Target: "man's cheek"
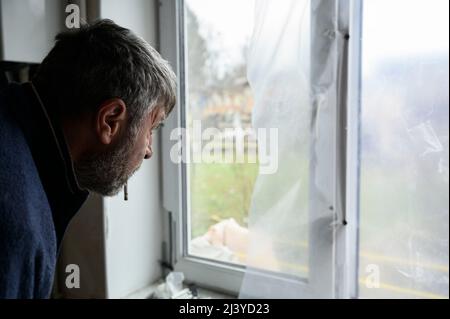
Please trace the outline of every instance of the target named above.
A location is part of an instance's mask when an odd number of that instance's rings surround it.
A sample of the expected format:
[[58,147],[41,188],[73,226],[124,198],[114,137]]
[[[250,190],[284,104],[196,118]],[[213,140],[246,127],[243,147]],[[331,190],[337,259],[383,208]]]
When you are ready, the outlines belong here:
[[130,165],[134,168],[140,165],[142,160],[145,155],[145,153],[143,153],[142,148],[139,148],[132,151],[130,158]]

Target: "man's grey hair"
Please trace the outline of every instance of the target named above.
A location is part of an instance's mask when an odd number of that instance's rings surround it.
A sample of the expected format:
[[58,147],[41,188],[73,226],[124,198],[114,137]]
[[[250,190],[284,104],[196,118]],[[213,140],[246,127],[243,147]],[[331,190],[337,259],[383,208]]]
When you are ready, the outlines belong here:
[[119,26],[110,20],[100,20],[90,25],[85,25],[74,31],[69,31],[61,33],[56,36],[56,43],[54,47],[41,64],[33,79],[38,90],[44,97],[53,114],[61,118],[81,115],[87,112],[95,112],[104,101],[113,98],[121,98],[127,106],[129,129],[129,134],[136,135],[144,117],[156,107],[163,107],[166,116],[170,113],[176,103],[176,77],[168,63],[149,44],[129,30]]

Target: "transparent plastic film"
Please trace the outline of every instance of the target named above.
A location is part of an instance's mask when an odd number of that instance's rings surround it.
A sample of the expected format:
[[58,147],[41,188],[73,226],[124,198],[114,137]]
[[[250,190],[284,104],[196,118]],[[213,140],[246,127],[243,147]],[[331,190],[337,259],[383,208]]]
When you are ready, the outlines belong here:
[[[311,36],[316,12],[324,12],[314,7],[321,1],[313,2],[305,0],[262,0],[256,2],[256,17],[248,64],[248,77],[254,96],[253,124],[255,129],[278,130],[277,145],[278,168],[273,174],[263,174],[261,169],[255,185],[249,217],[249,242],[246,261],[247,267],[240,293],[240,298],[295,298],[328,297],[331,292],[331,285],[332,261],[331,257],[333,221],[334,185],[333,156],[320,156],[334,149],[333,125],[326,125],[334,120],[335,112],[333,105],[336,99],[337,54],[336,23],[330,18],[330,28],[324,33],[320,43],[313,43]],[[322,45],[319,56],[311,56],[312,46]],[[266,149],[261,143],[273,143],[273,140],[259,139],[259,150]],[[315,269],[311,269],[310,264],[320,265]]]

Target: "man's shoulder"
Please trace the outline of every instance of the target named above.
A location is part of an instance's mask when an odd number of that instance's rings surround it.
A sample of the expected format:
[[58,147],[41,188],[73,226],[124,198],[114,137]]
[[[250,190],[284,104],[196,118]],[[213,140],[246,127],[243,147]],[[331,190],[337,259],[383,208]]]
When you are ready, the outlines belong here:
[[6,214],[11,211],[18,217],[26,220],[28,216],[35,209],[48,209],[48,204],[42,184],[30,150],[26,140],[20,127],[10,113],[7,107],[0,98],[0,199],[0,224],[7,217]]
[[6,187],[4,181],[12,182],[13,185],[22,183],[24,180],[29,178],[28,173],[36,171],[36,168],[28,145],[21,129],[14,117],[9,110],[10,106],[8,105],[0,97],[0,168],[0,187]]

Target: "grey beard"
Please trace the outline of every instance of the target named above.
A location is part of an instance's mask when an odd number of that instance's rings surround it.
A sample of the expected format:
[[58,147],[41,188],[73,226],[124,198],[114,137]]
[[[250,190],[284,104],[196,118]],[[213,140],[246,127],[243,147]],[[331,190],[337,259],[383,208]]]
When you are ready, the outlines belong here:
[[95,193],[105,196],[113,196],[120,192],[122,188],[128,180],[134,173],[137,169],[129,172],[127,165],[129,161],[133,144],[133,139],[129,136],[121,140],[118,145],[114,147],[111,151],[101,153],[82,159],[74,164],[75,173],[80,187]]

